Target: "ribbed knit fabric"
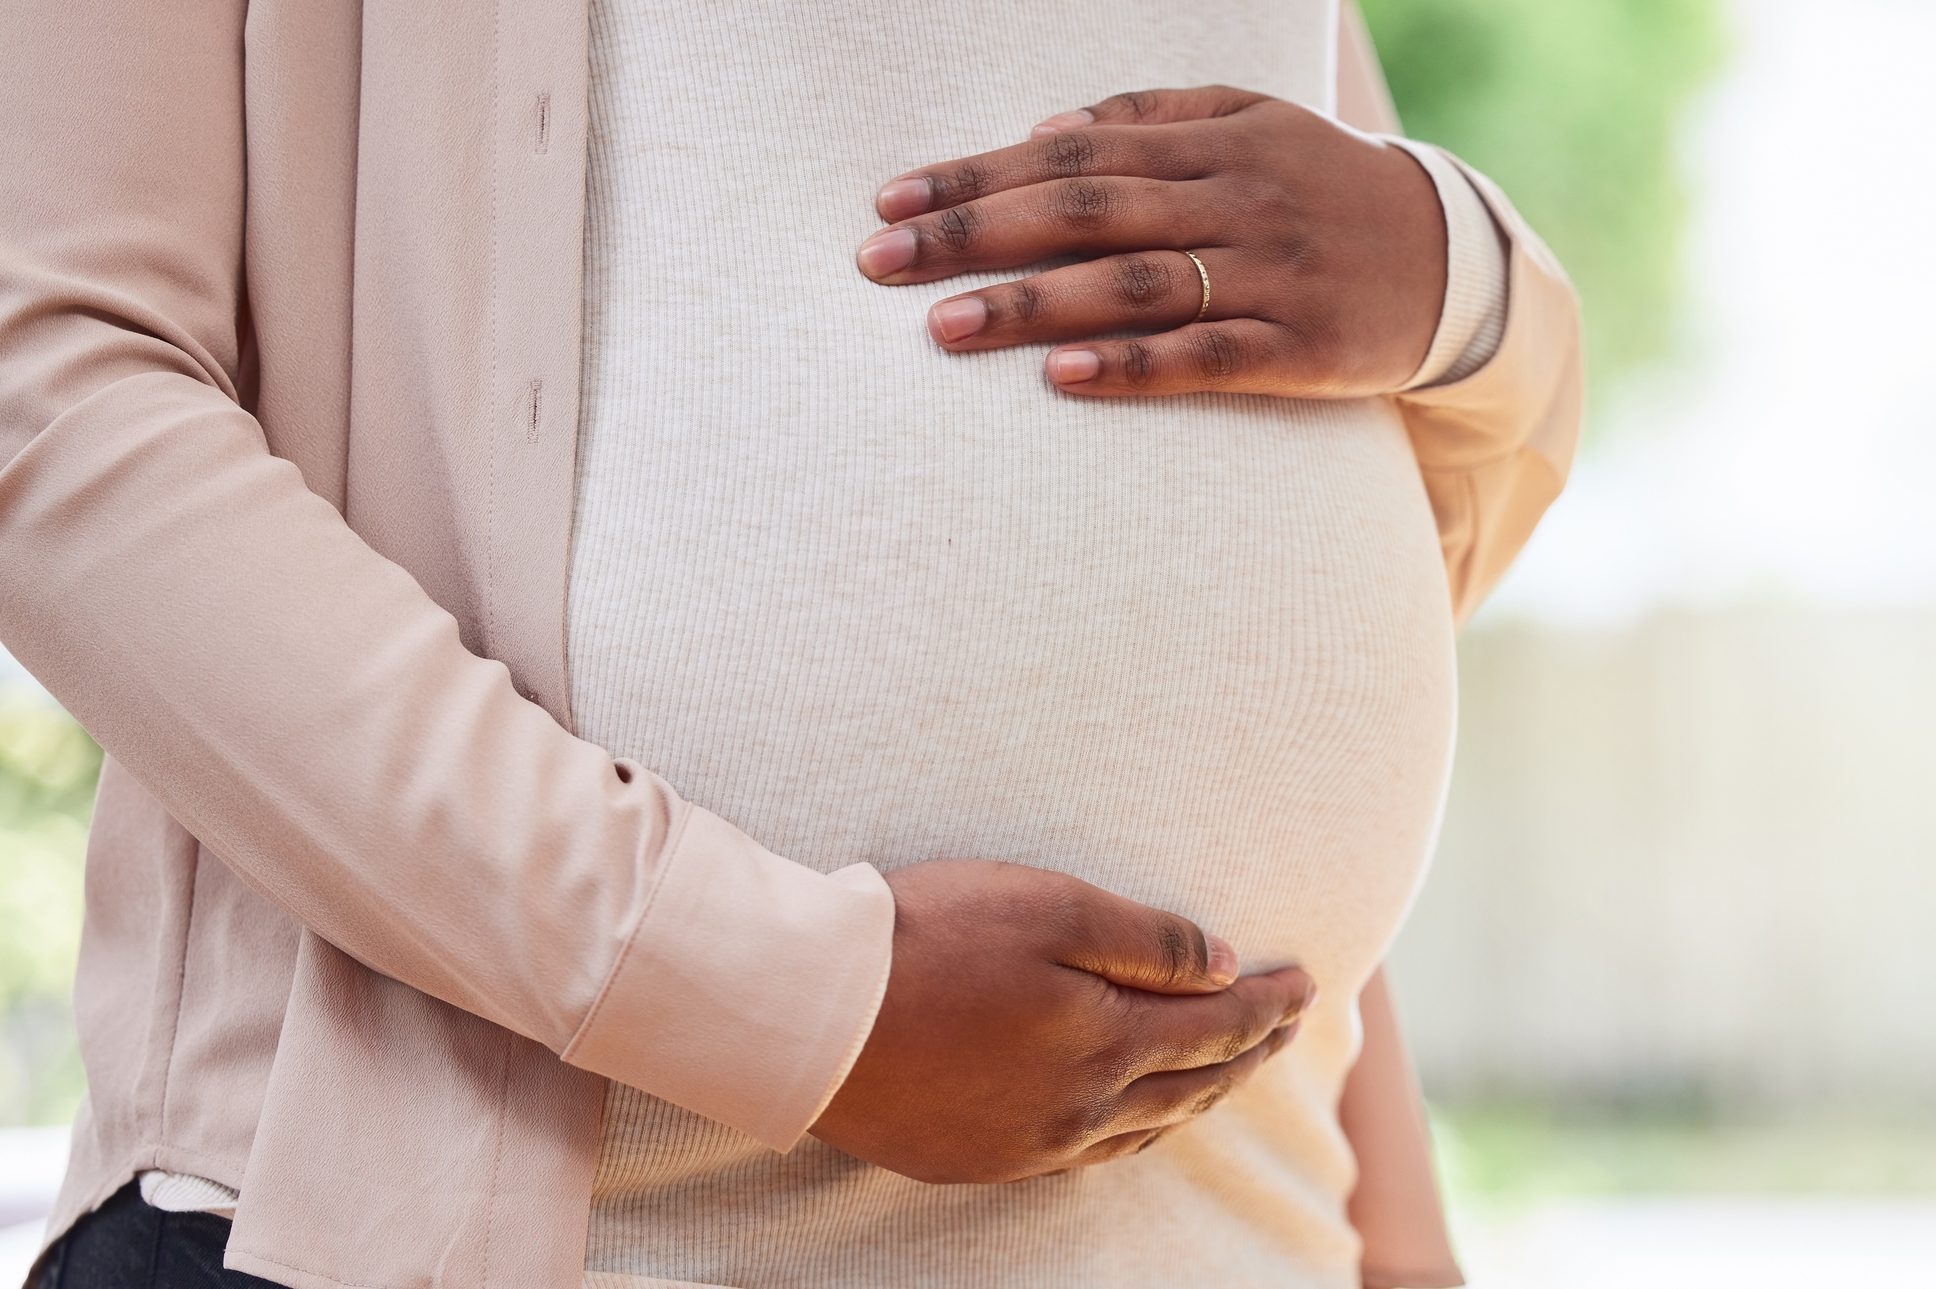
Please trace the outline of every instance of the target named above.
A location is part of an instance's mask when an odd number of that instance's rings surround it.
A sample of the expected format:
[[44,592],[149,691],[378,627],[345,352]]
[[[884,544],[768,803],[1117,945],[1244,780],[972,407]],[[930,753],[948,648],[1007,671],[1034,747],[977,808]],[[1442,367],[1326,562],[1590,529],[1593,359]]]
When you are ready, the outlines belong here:
[[1450,262],[1441,322],[1419,370],[1403,388],[1411,389],[1454,381],[1472,373],[1499,348],[1505,325],[1505,239],[1479,197],[1455,165],[1437,148],[1408,139],[1381,135],[1414,156],[1431,177],[1440,199],[1446,226]]
[[[1358,1040],[1353,998],[1384,953],[1419,883],[1440,816],[1453,728],[1453,657],[1445,572],[1414,454],[1387,400],[1315,403],[1236,394],[1088,401],[1046,385],[1040,345],[968,355],[939,351],[922,324],[933,300],[1017,273],[975,273],[924,286],[881,287],[853,267],[878,185],[906,169],[1022,140],[1035,120],[1124,89],[1222,82],[1331,107],[1336,14],[1331,0],[998,0],[970,5],[594,0],[583,417],[568,617],[574,715],[581,735],[647,765],[784,856],[819,869],[975,856],[1049,866],[1192,917],[1234,941],[1251,969],[1301,961],[1323,992],[1296,1042],[1215,1109],[1129,1160],[1006,1186],[924,1186],[807,1139],[784,1157],[715,1123],[616,1083],[609,1091],[587,1252],[588,1286],[1244,1286],[1356,1289],[1358,1242],[1344,1211],[1355,1167],[1334,1110]],[[1421,383],[1482,361],[1499,336],[1505,264],[1484,207],[1440,159],[1453,245],[1449,306]]]
[[234,1189],[199,1175],[150,1170],[138,1174],[139,1192],[143,1200],[153,1207],[172,1212],[205,1212],[232,1218],[238,1195]]
[[[907,168],[1016,141],[1036,119],[1121,89],[1222,81],[1329,108],[1333,11],[1323,0],[1239,0],[1187,10],[1160,0],[870,9],[593,0],[584,403],[568,631],[578,732],[655,770],[794,860],[822,867],[978,855],[1050,866],[1191,916],[1236,941],[1253,969],[1299,960],[1322,980],[1325,997],[1291,1049],[1209,1115],[1132,1160],[1007,1187],[921,1187],[808,1140],[783,1159],[713,1123],[616,1083],[609,1089],[585,1289],[664,1285],[1355,1285],[1355,1238],[1343,1214],[1353,1166],[1333,1110],[1357,1041],[1350,1003],[1408,906],[1435,831],[1451,728],[1449,637],[1431,522],[1402,431],[1384,402],[1309,403],[1226,395],[1086,403],[1042,383],[1039,346],[970,356],[938,353],[920,321],[933,299],[1014,273],[973,274],[922,287],[880,288],[851,267],[879,183]],[[1433,148],[1397,138],[1431,174],[1445,208],[1450,254],[1445,315],[1412,387],[1469,375],[1497,348],[1505,318],[1505,257],[1490,215],[1458,171]],[[140,1191],[156,1207],[232,1214],[237,1192],[196,1175],[147,1170]]]

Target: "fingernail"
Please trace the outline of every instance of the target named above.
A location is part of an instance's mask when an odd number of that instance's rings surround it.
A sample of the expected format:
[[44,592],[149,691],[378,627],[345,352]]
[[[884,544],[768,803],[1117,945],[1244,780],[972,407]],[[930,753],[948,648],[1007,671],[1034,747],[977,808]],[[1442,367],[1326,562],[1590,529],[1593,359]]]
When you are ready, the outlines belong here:
[[1220,937],[1209,934],[1206,938],[1208,949],[1207,973],[1212,981],[1220,985],[1226,985],[1235,981],[1240,971],[1240,962],[1234,947]]
[[974,334],[984,325],[987,315],[986,305],[979,297],[969,296],[939,302],[930,310],[931,326],[938,339],[948,342],[958,341]]
[[877,207],[884,217],[891,221],[897,221],[927,211],[932,201],[932,188],[929,180],[924,177],[896,180],[884,185],[877,194]]
[[1099,356],[1091,350],[1068,350],[1051,353],[1048,360],[1048,369],[1051,379],[1060,384],[1079,383],[1090,379],[1097,375],[1101,365]]
[[896,228],[877,233],[864,242],[857,255],[857,263],[861,270],[870,277],[879,278],[906,267],[913,261],[916,249],[916,235],[910,228]]
[[1032,128],[1031,137],[1082,127],[1094,122],[1094,116],[1086,109],[1078,109],[1050,116]]

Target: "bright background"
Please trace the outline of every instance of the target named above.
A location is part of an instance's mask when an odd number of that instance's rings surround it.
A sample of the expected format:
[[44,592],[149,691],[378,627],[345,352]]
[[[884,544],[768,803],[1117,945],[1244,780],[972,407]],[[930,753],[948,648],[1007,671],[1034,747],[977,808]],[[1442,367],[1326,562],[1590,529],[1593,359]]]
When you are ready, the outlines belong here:
[[[1568,265],[1586,301],[1594,408],[1569,490],[1462,644],[1462,746],[1440,856],[1392,968],[1434,1113],[1456,1227],[1474,1285],[1499,1289],[1721,1289],[1936,1283],[1936,540],[1936,416],[1930,396],[1936,197],[1922,131],[1936,113],[1936,7],[1923,0],[1365,0],[1408,132],[1449,146],[1497,178]],[[81,1084],[66,996],[80,921],[81,850],[99,751],[0,653],[0,1286],[16,1280],[34,1243]]]
[[1366,0],[1408,131],[1449,145],[1498,179],[1570,268],[1585,301],[1594,402],[1587,442],[1567,491],[1462,644],[1462,742],[1441,850],[1392,969],[1434,1114],[1468,1271],[1479,1286],[1670,1289],[1936,1283],[1936,511],[1931,296],[1936,287],[1936,184],[1912,138],[1935,113],[1936,7],[1923,0],[1595,0]]

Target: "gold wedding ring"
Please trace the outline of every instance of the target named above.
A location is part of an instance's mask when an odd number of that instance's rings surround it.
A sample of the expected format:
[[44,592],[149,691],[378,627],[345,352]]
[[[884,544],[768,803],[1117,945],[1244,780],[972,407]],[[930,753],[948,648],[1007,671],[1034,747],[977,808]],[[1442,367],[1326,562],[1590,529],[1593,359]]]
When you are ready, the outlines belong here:
[[1201,282],[1202,294],[1199,308],[1192,322],[1199,321],[1206,315],[1210,304],[1210,278],[1206,267],[1196,254],[1188,250],[1182,250],[1196,266]]

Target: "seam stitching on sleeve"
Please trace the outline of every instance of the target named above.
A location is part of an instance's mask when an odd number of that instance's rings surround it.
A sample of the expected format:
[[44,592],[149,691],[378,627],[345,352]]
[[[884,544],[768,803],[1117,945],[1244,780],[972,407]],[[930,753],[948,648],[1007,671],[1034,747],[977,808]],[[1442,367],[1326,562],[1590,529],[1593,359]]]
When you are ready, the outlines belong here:
[[637,919],[627,934],[616,960],[603,981],[577,1032],[560,1055],[567,1062],[591,1032],[647,921],[673,864],[677,861],[687,824],[696,808],[687,801],[684,808],[668,835],[658,872]]

